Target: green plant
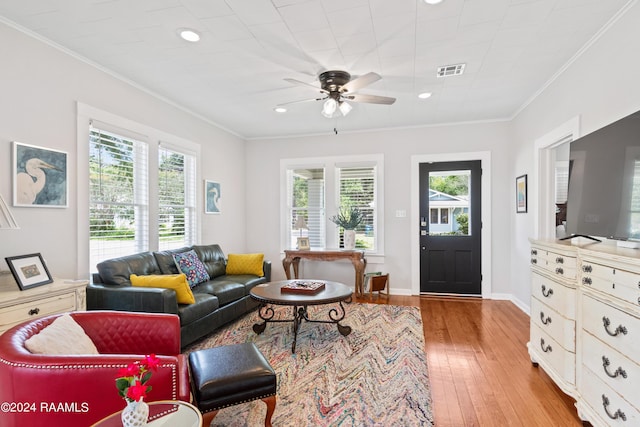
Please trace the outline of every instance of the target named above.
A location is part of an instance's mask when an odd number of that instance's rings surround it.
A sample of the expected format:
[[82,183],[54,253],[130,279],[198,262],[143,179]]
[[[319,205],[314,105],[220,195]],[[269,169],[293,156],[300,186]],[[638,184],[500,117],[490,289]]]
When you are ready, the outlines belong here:
[[361,224],[364,219],[365,215],[359,208],[351,206],[347,207],[341,207],[337,215],[332,216],[329,220],[345,230],[355,230],[357,226]]
[[466,235],[468,234],[469,220],[468,214],[464,213],[462,213],[456,217],[456,219],[459,225],[459,230],[461,234]]

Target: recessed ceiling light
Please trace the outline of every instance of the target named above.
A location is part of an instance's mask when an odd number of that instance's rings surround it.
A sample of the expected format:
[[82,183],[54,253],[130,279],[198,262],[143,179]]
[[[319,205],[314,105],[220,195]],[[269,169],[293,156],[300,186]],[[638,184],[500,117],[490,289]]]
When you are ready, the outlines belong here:
[[197,42],[201,39],[199,33],[194,30],[190,29],[179,29],[178,32],[181,38],[187,41],[192,42]]
[[431,92],[424,92],[419,94],[418,93],[418,98],[423,99],[431,98],[432,94]]
[[424,0],[425,2],[425,3],[433,5],[441,3],[444,0]]
[[275,107],[274,110],[275,112],[280,113],[284,113],[288,110],[284,107]]

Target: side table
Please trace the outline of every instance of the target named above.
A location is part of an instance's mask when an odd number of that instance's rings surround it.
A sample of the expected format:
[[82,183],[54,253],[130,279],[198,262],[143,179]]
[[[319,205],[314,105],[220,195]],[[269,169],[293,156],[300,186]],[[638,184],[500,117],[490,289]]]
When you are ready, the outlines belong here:
[[343,259],[352,261],[355,271],[355,291],[356,295],[364,295],[363,283],[366,261],[363,250],[320,249],[311,249],[309,250],[284,250],[285,257],[282,261],[286,276],[288,280],[292,280],[290,266],[293,265],[294,274],[293,278],[298,279],[299,263],[302,258],[311,260],[322,261],[334,261]]
[[[192,404],[185,402],[184,401],[162,401],[148,402],[149,408],[149,419],[146,427],[158,427],[162,426],[181,427],[200,427],[202,423],[202,416],[199,410]],[[110,415],[94,424],[90,427],[122,427],[121,415],[122,410]]]

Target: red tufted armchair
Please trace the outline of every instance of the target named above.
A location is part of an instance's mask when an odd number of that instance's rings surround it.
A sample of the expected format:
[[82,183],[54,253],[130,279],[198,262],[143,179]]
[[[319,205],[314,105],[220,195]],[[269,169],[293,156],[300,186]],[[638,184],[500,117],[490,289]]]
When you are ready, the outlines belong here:
[[64,356],[31,354],[24,346],[24,341],[52,323],[59,314],[22,323],[0,335],[0,421],[0,427],[35,426],[88,426],[125,407],[125,402],[118,394],[115,384],[118,370],[132,362],[138,361],[148,354],[154,353],[161,361],[157,371],[153,373],[148,385],[153,387],[146,400],[190,400],[190,384],[186,357],[180,354],[180,323],[177,315],[103,311],[71,312],[73,318],[93,341],[100,355],[74,355]]

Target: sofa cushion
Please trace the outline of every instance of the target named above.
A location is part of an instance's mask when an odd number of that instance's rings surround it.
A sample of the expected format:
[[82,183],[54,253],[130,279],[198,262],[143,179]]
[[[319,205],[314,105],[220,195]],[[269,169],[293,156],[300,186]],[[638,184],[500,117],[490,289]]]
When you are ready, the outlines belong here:
[[152,252],[155,258],[162,274],[177,274],[181,273],[176,264],[173,255],[177,253],[182,253],[187,252],[192,249],[189,247],[181,247],[183,248]]
[[259,276],[264,276],[263,268],[264,254],[262,253],[255,253],[251,254],[229,254],[226,269],[226,275],[249,274]]
[[226,280],[220,277],[212,281],[202,283],[193,288],[194,295],[198,293],[205,293],[215,295],[218,299],[221,307],[222,306],[246,296],[248,293],[244,285],[233,280]]
[[160,275],[138,276],[132,273],[130,280],[133,286],[172,289],[176,291],[176,299],[179,304],[193,304],[195,300],[186,278],[185,274],[168,274]]
[[209,275],[212,279],[225,274],[226,272],[226,263],[225,256],[219,245],[215,244],[209,245],[193,246],[193,250],[196,252],[200,260],[204,263]]
[[97,269],[102,279],[103,283],[110,285],[131,285],[130,278],[131,274],[144,275],[155,275],[162,274],[155,258],[151,252],[144,252],[136,254],[125,256],[104,261],[97,264]]
[[72,355],[99,354],[91,338],[87,335],[82,327],[68,314],[63,314],[57,318],[50,324],[28,339],[24,342],[24,346],[32,353],[36,354],[59,355]]
[[190,286],[192,287],[198,284],[206,281],[210,278],[205,267],[198,257],[194,250],[190,250],[189,252],[174,254],[173,257],[177,266],[186,276]]
[[220,305],[217,297],[206,293],[195,293],[194,296],[195,300],[194,304],[179,306],[178,310],[181,326],[187,325],[203,318],[209,315],[219,308]]

